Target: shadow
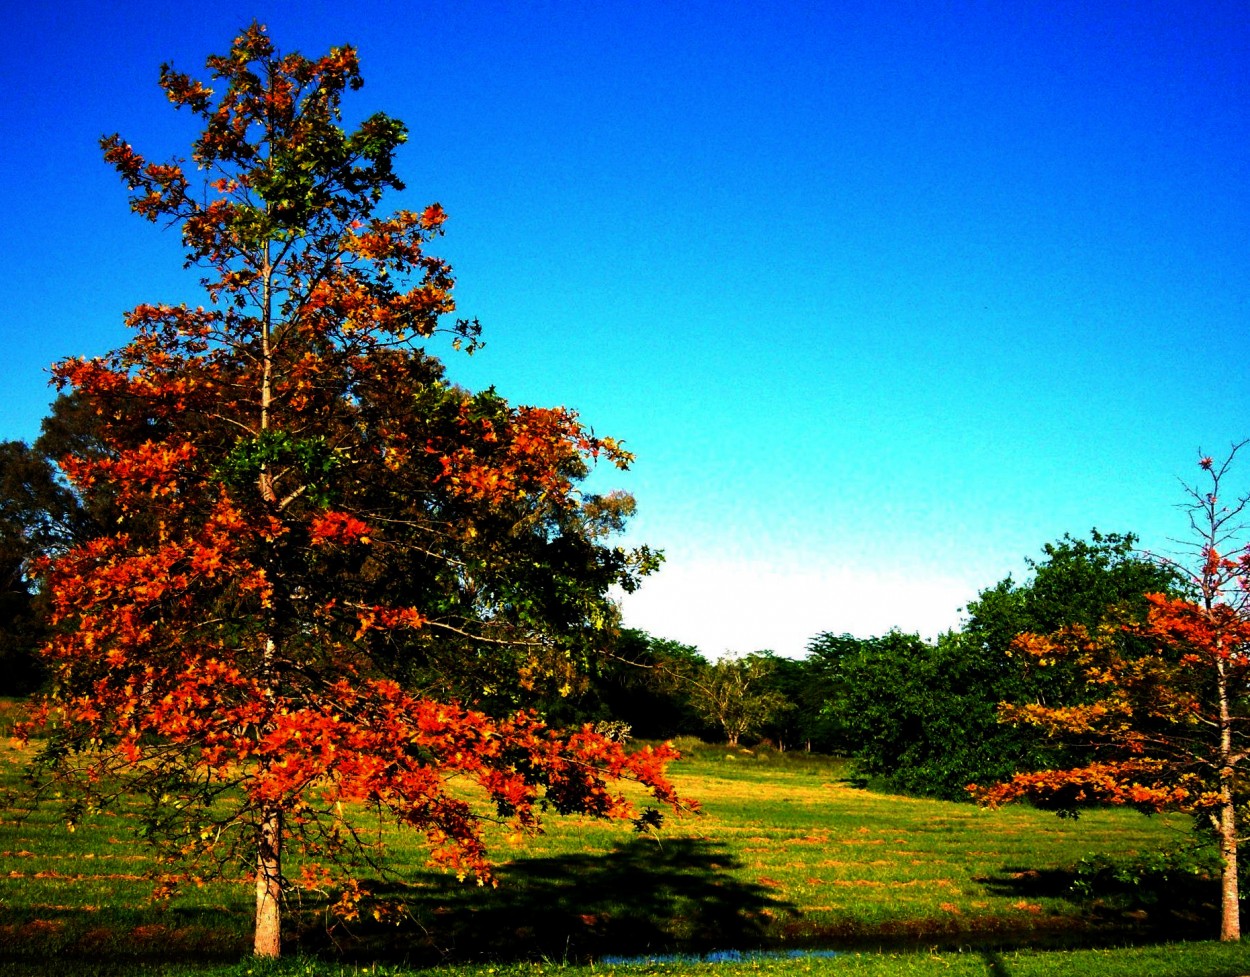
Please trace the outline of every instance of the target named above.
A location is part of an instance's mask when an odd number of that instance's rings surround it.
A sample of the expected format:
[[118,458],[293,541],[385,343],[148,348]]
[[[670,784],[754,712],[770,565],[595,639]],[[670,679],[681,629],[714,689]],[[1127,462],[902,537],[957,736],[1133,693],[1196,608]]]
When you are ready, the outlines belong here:
[[[1216,937],[1219,881],[1199,876],[1104,886],[1083,896],[1075,890],[1076,872],[1009,866],[977,880],[986,892],[1023,905],[1008,913],[964,917],[943,913],[893,921],[810,920],[766,885],[740,878],[743,866],[722,844],[701,840],[636,838],[609,851],[525,859],[500,867],[498,888],[481,888],[438,873],[423,873],[408,885],[372,883],[374,895],[404,906],[402,914],[347,923],[326,918],[323,903],[291,908],[284,951],[355,963],[375,962],[421,966],[442,963],[527,960],[582,961],[601,958],[707,954],[717,951],[824,949],[898,952],[913,949],[958,949],[979,952],[991,977],[1012,977],[1000,953],[1011,947],[1053,948],[1107,946]],[[0,921],[0,972],[24,975],[75,973],[130,974],[138,963],[238,961],[250,948],[252,918],[246,908],[137,908],[94,910],[53,907],[7,913]],[[1059,899],[1080,907],[1079,913],[1042,911],[1041,901]]]
[[1072,890],[1077,877],[1073,871],[1057,869],[1036,869],[1020,866],[1004,866],[998,875],[980,877],[975,879],[986,891],[1000,896],[1024,899],[1051,898],[1065,898],[1074,902],[1079,901]]
[[443,876],[429,876],[416,887],[374,887],[375,895],[403,901],[407,915],[398,926],[393,922],[324,928],[310,923],[299,936],[299,952],[336,955],[351,960],[395,960],[416,964],[451,961],[536,959],[583,960],[595,957],[756,948],[767,943],[767,932],[774,919],[795,914],[794,906],[775,898],[765,887],[736,878],[733,873],[741,864],[719,844],[696,840],[638,838],[603,854],[579,854],[517,861],[498,870],[498,888],[480,888]]
[[1040,898],[1065,899],[1081,907],[1083,928],[1088,939],[1097,935],[1126,940],[1209,940],[1217,937],[1219,914],[1219,881],[1203,875],[1187,874],[1119,879],[1109,873],[1099,878],[1081,878],[1075,871],[1054,869],[1040,870],[1006,865],[999,874],[975,879],[987,892],[1003,897],[1030,902]]
[[247,912],[207,909],[160,909],[149,906],[135,909],[41,908],[27,910],[8,906],[0,926],[0,971],[6,974],[36,974],[46,977],[89,973],[102,976],[134,974],[139,967],[177,961],[227,964],[236,962],[250,949],[252,919]]

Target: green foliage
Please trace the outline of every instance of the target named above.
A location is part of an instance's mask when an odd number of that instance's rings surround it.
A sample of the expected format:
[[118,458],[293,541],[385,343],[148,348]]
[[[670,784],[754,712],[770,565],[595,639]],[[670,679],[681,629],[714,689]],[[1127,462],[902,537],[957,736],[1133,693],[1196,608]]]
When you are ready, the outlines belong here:
[[1028,741],[1017,729],[998,725],[995,709],[1004,687],[1004,669],[997,663],[975,652],[961,634],[946,634],[934,644],[915,636],[893,631],[881,637],[859,640],[856,654],[844,654],[839,662],[840,695],[828,705],[845,736],[853,742],[857,768],[866,775],[884,777],[893,788],[910,793],[964,800],[964,785],[989,771],[1012,772],[1021,755],[1030,755]]
[[1032,576],[1020,585],[1010,576],[982,592],[966,607],[969,617],[963,631],[990,649],[1003,650],[1021,633],[1053,633],[1066,625],[1079,624],[1094,628],[1111,610],[1136,618],[1145,614],[1144,593],[1182,595],[1183,581],[1176,572],[1140,555],[1134,548],[1138,538],[1134,534],[1102,533],[1092,528],[1089,541],[1065,534],[1058,542],[1044,544],[1042,560],[1025,559]]
[[738,657],[724,657],[711,664],[685,669],[679,679],[696,713],[707,723],[720,729],[731,745],[737,745],[742,737],[758,733],[779,715],[792,707],[770,680],[776,669],[778,659],[770,652],[758,652]]
[[255,438],[240,439],[218,468],[218,474],[224,482],[236,487],[255,484],[263,471],[290,468],[299,473],[306,498],[317,506],[326,507],[334,500],[329,485],[329,477],[340,462],[339,456],[324,436],[297,437],[284,430],[268,429],[260,432]]
[[707,666],[696,648],[670,639],[658,638],[636,629],[621,629],[610,642],[610,653],[593,662],[588,680],[576,696],[561,702],[558,712],[549,705],[547,714],[568,725],[613,720],[629,726],[631,736],[638,739],[663,740],[712,732],[694,708],[682,683],[682,676]]
[[847,666],[864,651],[864,643],[850,634],[823,632],[809,641],[800,677],[803,686],[796,691],[795,701],[800,704],[800,732],[815,750],[842,755],[849,755],[855,752],[862,738],[857,735],[846,706],[851,673]]
[[1196,881],[1208,883],[1219,876],[1221,869],[1219,852],[1212,845],[1190,845],[1183,847],[1126,855],[1097,854],[1084,857],[1076,864],[1071,890],[1081,900],[1127,912],[1147,910],[1161,904],[1177,904]]
[[812,642],[812,653],[828,662],[826,720],[849,745],[863,773],[884,777],[891,786],[904,792],[965,800],[965,785],[1000,781],[1023,769],[1046,769],[1080,759],[1070,747],[1062,751],[1035,731],[998,723],[998,702],[1078,702],[1087,693],[1080,675],[1066,668],[1032,669],[1007,654],[1013,641],[1021,632],[1050,632],[1068,624],[1095,625],[1109,613],[1132,619],[1145,614],[1144,592],[1176,592],[1182,584],[1176,574],[1134,553],[1135,536],[1092,532],[1089,542],[1068,536],[1043,547],[1043,559],[1026,561],[1033,575],[1022,585],[1007,577],[968,604],[969,620],[962,631],[944,634],[934,643],[896,632],[869,640],[823,633]]

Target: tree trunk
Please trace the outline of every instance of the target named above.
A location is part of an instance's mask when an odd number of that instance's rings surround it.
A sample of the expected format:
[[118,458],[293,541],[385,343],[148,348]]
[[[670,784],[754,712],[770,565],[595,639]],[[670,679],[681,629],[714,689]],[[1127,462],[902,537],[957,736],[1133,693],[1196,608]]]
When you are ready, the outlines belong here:
[[[254,953],[257,957],[278,958],[281,952],[282,842],[282,808],[272,801],[265,801],[260,812],[261,819],[257,831],[256,891],[256,907],[254,933]],[[270,708],[274,707],[275,697],[274,662],[276,652],[276,644],[271,636],[266,636],[261,671],[261,677]],[[269,771],[263,766],[258,772],[264,776]]]
[[1219,773],[1221,803],[1217,827],[1222,861],[1221,941],[1240,941],[1237,852],[1238,848],[1236,814],[1233,791],[1232,728],[1228,674],[1225,663],[1222,659],[1217,662],[1217,692],[1219,699],[1221,726],[1220,752],[1221,766]]
[[[267,803],[262,810],[257,842],[256,905],[254,935],[254,953],[257,957],[278,958],[281,953],[281,888],[282,876],[281,859],[282,831],[281,808]],[[273,268],[270,242],[266,239],[263,250],[261,315],[260,332],[262,360],[260,429],[262,433],[269,431],[272,396],[272,365]],[[265,640],[262,677],[271,708],[275,699],[275,685],[273,671],[276,645],[270,634]],[[273,473],[267,463],[261,467],[258,486],[262,498],[271,505],[277,502]]]
[[1219,825],[1219,836],[1222,861],[1222,886],[1221,941],[1240,941],[1240,922],[1238,889],[1237,842],[1234,805],[1227,794],[1221,806]]
[[262,821],[258,831],[258,847],[256,889],[256,910],[254,940],[254,954],[259,957],[278,958],[281,951],[281,851],[282,835],[281,812],[277,807],[267,807],[262,814]]

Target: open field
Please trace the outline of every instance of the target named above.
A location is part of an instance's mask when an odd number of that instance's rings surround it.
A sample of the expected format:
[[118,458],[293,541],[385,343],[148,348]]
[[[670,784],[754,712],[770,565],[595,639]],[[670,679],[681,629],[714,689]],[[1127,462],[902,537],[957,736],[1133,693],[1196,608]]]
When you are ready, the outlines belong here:
[[[1070,890],[1072,867],[1084,856],[1152,851],[1189,840],[1185,818],[1148,818],[1126,811],[1095,812],[1074,823],[1023,808],[1000,811],[873,793],[847,779],[844,765],[824,758],[699,747],[675,769],[678,783],[705,806],[702,816],[668,821],[658,839],[583,820],[551,821],[548,833],[517,847],[498,837],[500,888],[484,889],[425,871],[421,846],[399,835],[388,839],[400,881],[377,881],[373,888],[403,897],[408,916],[400,925],[331,924],[309,903],[291,933],[290,951],[312,956],[282,965],[281,974],[397,973],[396,967],[491,961],[496,973],[539,973],[529,961],[597,961],[592,969],[569,968],[564,973],[637,973],[987,974],[997,977],[1068,971],[1036,968],[1071,960],[1100,973],[1116,973],[1109,959],[1140,958],[1124,973],[1250,973],[1250,951],[1216,946],[1119,951],[1097,961],[1069,955],[1023,952],[1033,947],[1110,947],[1212,937],[1217,932],[1216,887],[1208,880],[1192,879],[1154,907],[1077,901]],[[66,973],[266,973],[255,964],[237,965],[250,946],[249,890],[235,880],[186,889],[166,903],[153,903],[148,875],[155,868],[126,815],[100,816],[68,832],[55,805],[24,809],[16,794],[8,794],[0,839],[0,973],[44,973],[55,959]],[[754,949],[785,951],[830,947],[844,952],[837,957],[701,965],[673,961],[622,966],[604,958]],[[19,751],[6,752],[3,779],[7,791],[18,787]],[[489,968],[456,967],[447,974],[492,973]],[[1166,970],[1162,962],[1204,969]]]

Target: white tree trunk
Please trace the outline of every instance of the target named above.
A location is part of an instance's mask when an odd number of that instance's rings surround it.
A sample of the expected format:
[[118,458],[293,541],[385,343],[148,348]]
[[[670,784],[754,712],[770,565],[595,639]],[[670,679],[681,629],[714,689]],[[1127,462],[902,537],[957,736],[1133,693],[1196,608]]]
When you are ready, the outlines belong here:
[[254,954],[259,957],[278,958],[281,952],[281,840],[282,829],[280,809],[270,806],[264,811],[258,833],[258,847],[256,889],[256,912],[254,938]]
[[1219,823],[1219,836],[1222,861],[1221,941],[1240,941],[1240,929],[1237,852],[1238,848],[1234,806],[1230,793],[1226,790],[1221,807]]
[[1220,659],[1217,663],[1217,690],[1220,713],[1220,755],[1221,765],[1219,773],[1221,802],[1217,826],[1222,862],[1221,941],[1240,941],[1240,929],[1237,853],[1238,849],[1236,815],[1233,791],[1234,768],[1228,670],[1224,661]]

